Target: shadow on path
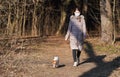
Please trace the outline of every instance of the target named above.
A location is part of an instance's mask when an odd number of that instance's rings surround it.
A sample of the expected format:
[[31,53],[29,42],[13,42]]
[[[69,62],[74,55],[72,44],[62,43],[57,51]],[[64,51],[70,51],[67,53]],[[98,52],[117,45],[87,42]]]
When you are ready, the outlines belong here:
[[89,62],[92,62],[96,64],[96,67],[88,71],[87,71],[83,74],[78,77],[109,77],[111,73],[119,67],[120,67],[120,56],[113,59],[112,61],[108,62],[103,61],[103,60],[106,56],[107,55],[97,56],[96,55],[93,49],[91,44],[89,42],[85,42],[85,49],[84,49],[86,53],[89,57],[86,61],[82,62],[81,64]]

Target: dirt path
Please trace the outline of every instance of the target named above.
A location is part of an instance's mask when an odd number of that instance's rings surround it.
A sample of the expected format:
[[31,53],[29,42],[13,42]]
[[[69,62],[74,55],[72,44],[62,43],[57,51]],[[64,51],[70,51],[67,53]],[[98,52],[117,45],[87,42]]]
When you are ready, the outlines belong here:
[[[6,57],[4,56],[1,57],[1,67],[0,72],[1,76],[0,77],[120,77],[120,56],[117,56],[120,54],[114,54],[97,51],[95,50],[93,46],[89,41],[85,43],[85,48],[83,52],[82,50],[81,59],[80,57],[81,64],[77,67],[72,67],[73,63],[71,51],[69,47],[69,43],[64,41],[64,38],[62,37],[50,37],[46,40],[43,41],[45,42],[29,45],[25,50],[21,50],[23,51],[17,53],[13,52],[9,53]],[[54,56],[59,56],[60,60],[60,67],[58,68],[53,68],[52,65],[52,61]],[[4,57],[4,61],[3,59]]]

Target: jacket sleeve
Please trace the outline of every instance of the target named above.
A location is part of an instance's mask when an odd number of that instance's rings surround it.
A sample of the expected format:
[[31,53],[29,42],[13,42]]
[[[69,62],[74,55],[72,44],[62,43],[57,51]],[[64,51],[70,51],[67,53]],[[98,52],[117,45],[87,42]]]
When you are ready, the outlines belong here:
[[70,36],[72,26],[71,23],[71,19],[72,15],[70,18],[70,20],[67,32],[65,36],[65,40],[69,40],[68,39]]
[[83,15],[81,15],[83,26],[83,33],[85,39],[86,36],[86,23]]

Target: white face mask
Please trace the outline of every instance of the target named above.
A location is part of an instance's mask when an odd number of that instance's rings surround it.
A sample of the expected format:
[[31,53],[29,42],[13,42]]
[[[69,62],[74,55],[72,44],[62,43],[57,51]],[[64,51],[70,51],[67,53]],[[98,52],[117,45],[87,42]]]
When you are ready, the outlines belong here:
[[74,13],[76,17],[80,15],[79,11],[78,13]]

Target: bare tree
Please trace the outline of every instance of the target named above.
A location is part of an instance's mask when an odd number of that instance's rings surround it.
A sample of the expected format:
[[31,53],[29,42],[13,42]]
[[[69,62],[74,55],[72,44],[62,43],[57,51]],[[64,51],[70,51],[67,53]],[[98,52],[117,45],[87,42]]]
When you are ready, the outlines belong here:
[[116,28],[115,24],[116,26],[115,21],[115,16],[116,4],[116,0],[114,0],[113,3],[113,11],[112,15],[113,21],[113,40],[112,44],[114,44],[116,39]]
[[101,0],[100,3],[101,19],[101,40],[107,43],[112,43],[113,39],[113,31],[112,18],[112,11],[110,3],[110,0]]
[[38,1],[33,0],[34,6],[33,13],[32,17],[33,15],[32,20],[32,36],[37,36],[37,19],[38,21],[36,14],[38,3]]
[[[66,1],[64,1],[64,3],[62,4],[63,6],[61,6],[60,11],[61,11],[61,19],[60,19],[60,24],[59,24],[59,27],[57,33],[56,34],[59,35],[62,28],[65,22],[66,16],[67,14],[66,14],[65,6],[67,6],[71,0],[66,0]],[[62,2],[61,2],[62,3]]]
[[[101,40],[107,43],[110,43],[114,41],[116,36],[114,36],[117,29],[118,29],[119,32],[120,18],[119,12],[120,14],[119,5],[119,0],[100,0],[100,4],[99,4],[99,1],[91,0],[55,0],[57,1],[49,0],[0,0],[0,18],[1,16],[0,23],[0,28],[2,29],[4,24],[4,29],[8,30],[7,31],[7,32],[5,31],[9,37],[10,37],[14,35],[17,37],[29,36],[32,37],[36,36],[53,35],[62,35],[64,34],[66,29],[67,29],[69,18],[72,12],[72,10],[74,6],[78,6],[81,10],[85,17],[88,21],[85,23],[92,23],[94,24],[86,27],[90,30],[89,31],[92,31],[92,27],[94,27],[94,25],[96,30],[99,26],[95,26],[96,21],[98,25],[100,25],[100,19],[101,21]],[[100,13],[98,12],[99,10],[100,12]],[[118,24],[115,23],[117,22]],[[100,7],[98,6],[100,5]],[[89,33],[91,32],[87,32]],[[93,20],[90,20],[91,19]]]

